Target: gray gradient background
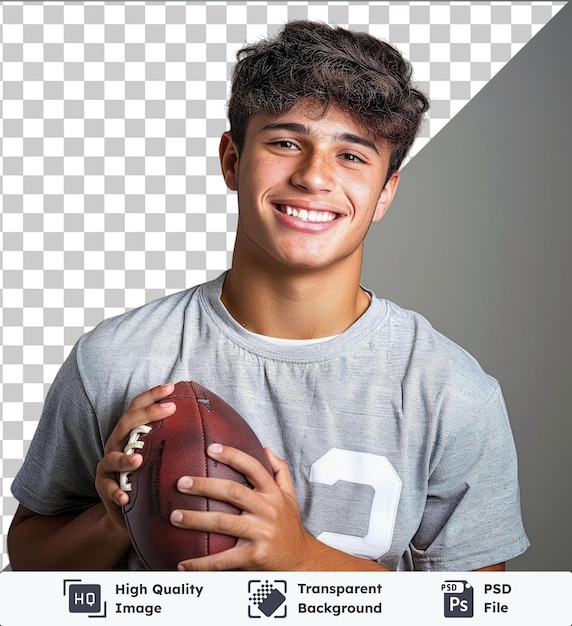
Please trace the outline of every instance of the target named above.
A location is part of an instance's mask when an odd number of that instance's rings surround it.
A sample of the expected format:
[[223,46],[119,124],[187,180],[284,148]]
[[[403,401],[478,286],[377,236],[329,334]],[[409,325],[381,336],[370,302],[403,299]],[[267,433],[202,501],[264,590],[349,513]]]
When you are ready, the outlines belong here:
[[510,563],[510,570],[568,570],[572,568],[571,454],[572,428],[570,394],[572,377],[570,327],[572,316],[571,281],[571,160],[572,134],[570,120],[572,93],[572,6],[567,4],[418,155],[406,166],[396,199],[383,221],[372,229],[368,237],[363,281],[379,294],[427,316],[435,327],[474,354],[488,372],[499,379],[505,394],[519,455],[523,518],[532,544],[527,553]]

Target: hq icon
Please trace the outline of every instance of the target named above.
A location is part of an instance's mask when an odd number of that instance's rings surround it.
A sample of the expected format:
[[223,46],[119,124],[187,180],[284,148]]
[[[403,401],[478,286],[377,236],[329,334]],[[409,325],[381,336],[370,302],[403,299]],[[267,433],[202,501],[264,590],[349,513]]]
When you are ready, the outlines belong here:
[[444,582],[441,586],[444,596],[444,616],[450,618],[473,617],[473,608],[474,600],[473,587],[465,580],[450,580]]
[[97,584],[86,584],[77,579],[63,579],[64,586],[63,595],[68,597],[68,609],[70,613],[81,613],[85,614],[89,617],[106,617],[107,613],[106,609],[108,604],[101,599],[101,586]]

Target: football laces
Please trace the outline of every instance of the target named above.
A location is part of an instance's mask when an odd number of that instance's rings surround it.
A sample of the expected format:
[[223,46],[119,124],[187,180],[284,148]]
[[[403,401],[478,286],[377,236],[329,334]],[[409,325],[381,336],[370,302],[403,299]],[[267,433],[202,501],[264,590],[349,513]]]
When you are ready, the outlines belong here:
[[[151,431],[151,427],[146,425],[141,425],[131,430],[127,443],[124,448],[124,453],[131,456],[135,451],[144,448],[145,442],[140,440],[138,436],[147,434]],[[121,472],[119,476],[119,486],[124,491],[132,491],[132,485],[129,481],[130,472]]]

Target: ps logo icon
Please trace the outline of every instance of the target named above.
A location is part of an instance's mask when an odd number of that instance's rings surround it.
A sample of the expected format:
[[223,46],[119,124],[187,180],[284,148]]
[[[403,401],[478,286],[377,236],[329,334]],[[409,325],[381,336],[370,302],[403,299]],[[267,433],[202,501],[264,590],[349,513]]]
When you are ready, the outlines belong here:
[[441,585],[441,589],[444,593],[444,617],[448,618],[473,617],[473,587],[467,581],[461,580],[451,581],[446,581]]

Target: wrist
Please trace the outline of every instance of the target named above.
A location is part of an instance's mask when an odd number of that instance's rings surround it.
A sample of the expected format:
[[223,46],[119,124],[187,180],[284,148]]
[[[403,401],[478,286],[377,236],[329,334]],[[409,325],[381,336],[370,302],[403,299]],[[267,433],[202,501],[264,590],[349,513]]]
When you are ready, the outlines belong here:
[[131,542],[130,536],[121,511],[120,510],[115,513],[111,513],[102,503],[101,505],[103,512],[101,523],[106,536],[111,540],[119,544],[124,544],[126,549],[129,546]]
[[307,551],[301,571],[392,571],[373,560],[360,557],[347,553],[327,545],[315,538],[311,537],[313,544],[312,549]]

